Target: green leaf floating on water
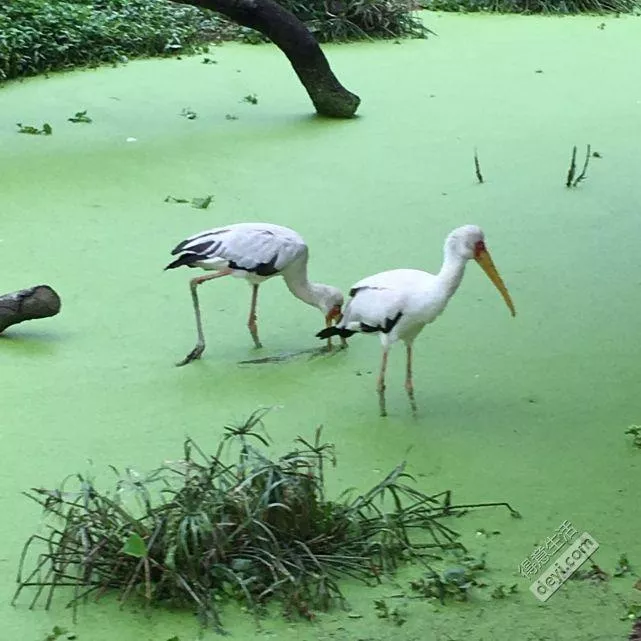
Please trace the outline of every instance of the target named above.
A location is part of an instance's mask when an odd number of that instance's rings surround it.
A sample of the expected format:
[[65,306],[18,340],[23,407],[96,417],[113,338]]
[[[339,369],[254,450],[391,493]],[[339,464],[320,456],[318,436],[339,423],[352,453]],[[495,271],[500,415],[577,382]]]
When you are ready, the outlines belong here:
[[37,127],[30,125],[24,125],[21,123],[17,123],[18,133],[34,135],[52,135],[52,128],[49,123],[44,123],[42,129],[38,129]]
[[75,123],[89,123],[93,122],[91,117],[87,116],[87,110],[83,110],[85,111],[76,112],[73,117],[68,118],[68,121]]
[[192,207],[200,209],[207,209],[211,203],[213,199],[213,195],[209,195],[202,198],[193,198],[191,202]]
[[148,554],[148,550],[146,544],[137,532],[132,532],[126,541],[121,551],[130,556],[138,558],[145,558]]
[[171,196],[167,196],[164,202],[174,203],[179,204],[186,204],[190,203],[192,207],[199,209],[207,209],[213,200],[213,195],[209,195],[205,197],[196,197],[191,199],[191,200],[183,198],[178,198]]

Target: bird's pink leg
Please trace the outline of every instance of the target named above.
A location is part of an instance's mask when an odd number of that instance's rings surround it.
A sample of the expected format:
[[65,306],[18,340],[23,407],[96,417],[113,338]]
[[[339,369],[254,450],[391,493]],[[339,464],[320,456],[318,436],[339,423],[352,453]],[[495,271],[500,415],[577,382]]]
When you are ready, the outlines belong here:
[[405,388],[407,392],[413,414],[416,415],[417,411],[417,406],[415,401],[413,384],[412,369],[412,345],[408,343],[407,348],[407,356],[406,375]]
[[385,397],[385,375],[387,366],[388,354],[388,349],[384,347],[383,351],[380,371],[378,379],[377,388],[379,399],[380,416],[384,417],[387,416]]
[[177,366],[183,366],[200,357],[204,351],[205,347],[205,340],[202,325],[200,307],[197,292],[197,287],[204,282],[231,274],[232,270],[225,270],[215,273],[209,274],[195,278],[190,281],[190,286],[197,328],[197,342],[195,347],[184,359],[177,364]]
[[259,285],[255,283],[252,287],[252,295],[250,312],[248,322],[248,327],[256,348],[262,348],[262,345],[259,339],[257,325],[257,314],[256,316],[257,298]]

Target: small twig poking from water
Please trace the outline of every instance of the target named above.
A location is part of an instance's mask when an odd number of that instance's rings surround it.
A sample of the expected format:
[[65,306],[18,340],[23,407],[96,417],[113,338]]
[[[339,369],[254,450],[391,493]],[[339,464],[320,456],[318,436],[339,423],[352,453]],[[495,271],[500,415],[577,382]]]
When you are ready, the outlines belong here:
[[568,171],[566,183],[566,187],[570,188],[572,186],[575,175],[576,169],[576,160],[577,148],[575,145],[573,148],[570,166]]
[[478,181],[480,184],[484,183],[484,179],[481,170],[477,151],[475,148],[474,155],[475,171],[476,177]]
[[583,167],[581,172],[574,182],[572,186],[575,187],[582,181],[586,178],[586,174],[591,154],[591,146],[589,143],[587,146],[586,155]]

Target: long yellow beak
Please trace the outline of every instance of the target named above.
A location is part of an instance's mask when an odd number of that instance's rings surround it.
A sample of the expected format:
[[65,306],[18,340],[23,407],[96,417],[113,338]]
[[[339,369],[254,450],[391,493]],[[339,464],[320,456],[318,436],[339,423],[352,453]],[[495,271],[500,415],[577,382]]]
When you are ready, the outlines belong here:
[[490,254],[486,249],[481,249],[474,258],[490,279],[502,296],[511,313],[512,317],[516,315],[515,308],[509,293],[505,285],[494,264]]

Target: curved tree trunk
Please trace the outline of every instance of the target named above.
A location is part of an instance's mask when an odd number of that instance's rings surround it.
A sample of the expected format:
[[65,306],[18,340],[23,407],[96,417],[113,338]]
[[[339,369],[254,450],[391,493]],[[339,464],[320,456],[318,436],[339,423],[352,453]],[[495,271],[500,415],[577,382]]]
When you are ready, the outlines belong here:
[[24,321],[55,316],[60,311],[61,303],[59,296],[49,285],[40,285],[26,289],[0,296],[0,333],[10,326]]
[[273,0],[173,0],[179,3],[192,5],[212,10],[219,13],[244,26],[257,30],[266,36],[284,52],[309,95],[318,113],[325,116],[340,118],[348,118],[354,115],[360,103],[360,98],[343,87],[333,73],[325,56],[315,38],[303,23],[293,14]]

